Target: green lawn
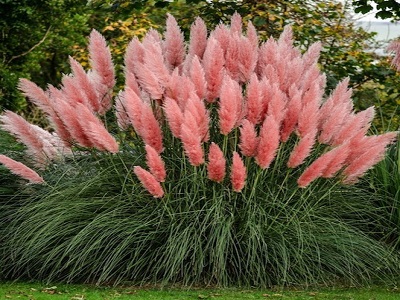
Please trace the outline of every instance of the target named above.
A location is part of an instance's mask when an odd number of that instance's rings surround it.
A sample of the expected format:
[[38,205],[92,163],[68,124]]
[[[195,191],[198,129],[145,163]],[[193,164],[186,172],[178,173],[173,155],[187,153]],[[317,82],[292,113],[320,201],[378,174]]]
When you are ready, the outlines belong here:
[[328,288],[301,290],[290,289],[281,291],[271,290],[227,289],[192,289],[188,290],[182,289],[163,289],[128,287],[97,287],[86,285],[48,285],[25,283],[0,283],[0,299],[16,299],[45,300],[49,299],[56,300],[76,300],[117,299],[121,300],[130,299],[172,299],[176,300],[185,299],[212,299],[219,300],[242,299],[308,299],[365,300],[391,300],[400,299],[400,291],[396,288],[377,287],[369,288]]

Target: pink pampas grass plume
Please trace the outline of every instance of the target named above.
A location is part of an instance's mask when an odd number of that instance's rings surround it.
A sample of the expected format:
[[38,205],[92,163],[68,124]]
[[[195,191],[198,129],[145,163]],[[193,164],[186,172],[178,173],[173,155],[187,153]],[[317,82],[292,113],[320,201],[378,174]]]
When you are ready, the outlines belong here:
[[241,90],[237,82],[233,80],[228,76],[225,76],[222,84],[220,97],[218,114],[219,118],[220,130],[223,135],[227,135],[234,127],[238,120],[241,111],[238,111],[238,103],[242,104],[242,95]]
[[227,74],[234,80],[238,82],[240,77],[239,70],[239,64],[240,40],[240,36],[236,35],[231,35],[230,37],[228,46],[226,50],[225,57],[225,66]]
[[137,64],[135,72],[136,76],[137,76],[138,82],[143,89],[150,94],[150,96],[154,99],[158,99],[156,100],[162,99],[164,91],[164,89],[161,85],[157,76],[148,68],[143,64]]
[[165,87],[168,83],[170,76],[170,72],[169,68],[165,64],[165,59],[163,53],[162,46],[160,42],[154,41],[154,42],[146,44],[144,57],[144,61],[143,66],[153,73],[157,79],[157,80],[162,87]]
[[179,106],[176,101],[172,99],[167,97],[164,101],[163,106],[164,112],[169,125],[170,129],[172,133],[175,137],[180,138],[180,134],[182,123],[183,125],[184,116]]
[[155,149],[149,145],[145,145],[146,154],[146,158],[147,164],[152,175],[160,182],[164,182],[166,178],[166,174],[165,165],[161,157]]
[[290,155],[287,165],[290,168],[294,168],[302,164],[306,158],[310,155],[312,148],[314,145],[316,140],[315,140],[317,132],[317,129],[315,129],[311,132],[310,132],[300,139],[300,140],[296,146],[295,146]]
[[295,130],[298,120],[302,106],[301,99],[302,99],[301,95],[301,91],[297,89],[295,85],[292,85],[289,90],[289,100],[287,106],[287,111],[285,117],[283,121],[281,132],[281,141],[286,142],[293,131]]
[[205,73],[203,68],[199,60],[199,58],[197,55],[193,57],[190,68],[189,74],[190,78],[193,83],[194,84],[197,96],[201,99],[205,99],[207,95],[207,83],[205,77]]
[[89,46],[90,60],[95,79],[93,82],[96,86],[101,98],[101,108],[99,112],[101,114],[105,113],[111,106],[111,92],[115,84],[115,73],[110,50],[107,46],[106,42],[104,38],[100,33],[93,29],[89,38]]
[[131,72],[126,69],[125,72],[125,83],[126,87],[128,87],[134,91],[137,95],[140,95],[141,93],[137,80],[135,74]]
[[40,108],[42,111],[49,115],[53,112],[52,106],[49,97],[49,95],[38,86],[34,83],[27,79],[23,78],[21,78],[18,85],[18,89],[22,91],[24,96],[28,97],[30,101]]
[[259,43],[258,35],[256,29],[252,23],[251,21],[248,21],[246,33],[248,39],[252,46],[256,49],[258,49],[258,41]]
[[320,177],[330,177],[332,176],[343,167],[345,160],[349,153],[348,144],[347,144],[333,149],[325,153],[315,160],[302,174],[297,181],[298,185],[303,188],[309,185],[313,181]]
[[254,46],[246,37],[241,37],[238,42],[239,46],[239,72],[240,76],[239,77],[241,82],[247,82],[250,78],[254,71],[256,67],[258,58],[258,47],[254,47]]
[[207,29],[205,24],[203,20],[199,17],[197,17],[195,21],[191,26],[190,31],[190,41],[188,51],[188,56],[192,57],[197,56],[201,59],[202,59],[205,50],[207,45]]
[[333,108],[330,115],[326,118],[320,127],[320,133],[318,139],[319,142],[323,144],[330,144],[333,138],[341,129],[345,120],[351,116],[347,109],[347,105],[345,103],[341,103]]
[[128,87],[126,87],[122,98],[119,99],[123,102],[122,103],[123,107],[127,114],[129,118],[129,120],[138,135],[142,136],[142,125],[141,121],[143,101],[141,99],[138,94],[136,94],[133,90]]
[[141,126],[140,132],[144,142],[152,147],[160,154],[163,150],[163,143],[162,141],[163,137],[159,122],[157,120],[150,105],[146,103],[143,103],[141,112],[141,116],[140,120]]
[[186,111],[190,112],[195,119],[197,124],[198,130],[198,132],[201,138],[202,142],[204,142],[208,141],[209,137],[209,124],[210,120],[209,116],[209,112],[206,108],[204,102],[198,98],[196,94],[192,92],[192,93],[188,100],[185,109],[185,113]]
[[286,111],[287,98],[285,94],[282,92],[277,84],[273,84],[269,93],[271,95],[268,103],[267,114],[274,117],[275,121],[279,124],[283,121],[285,117]]
[[343,174],[346,177],[342,180],[345,184],[349,184],[356,183],[360,177],[377,163],[384,158],[384,153],[387,146],[395,141],[398,133],[396,132],[391,132],[377,136],[365,137],[363,143],[363,149],[350,149],[353,151],[359,152],[357,156],[352,155],[352,160],[349,160],[349,165],[344,169]]
[[139,166],[134,166],[134,172],[142,184],[147,190],[150,194],[152,194],[155,198],[159,198],[163,197],[164,193],[164,192],[160,184],[152,174]]
[[369,128],[374,117],[375,111],[373,106],[367,109],[356,114],[349,115],[347,119],[344,122],[341,129],[333,136],[331,143],[333,145],[339,145],[352,138],[358,134],[361,130],[365,135]]
[[230,31],[233,34],[238,36],[242,34],[242,17],[236,11],[232,16],[231,18]]
[[209,150],[208,159],[207,170],[209,179],[216,182],[222,182],[225,176],[226,172],[226,161],[224,157],[223,153],[218,145],[214,143],[211,143]]
[[202,147],[201,138],[198,129],[196,121],[194,117],[190,112],[186,111],[184,115],[184,122],[181,127],[181,132],[180,136],[182,141],[185,152],[190,162],[194,166],[198,166],[204,162],[204,152]]
[[207,46],[203,58],[203,65],[205,73],[205,77],[207,82],[207,91],[208,89],[207,100],[210,102],[214,102],[219,96],[220,89],[223,81],[224,75],[224,65],[225,61],[224,57],[224,53],[218,41],[214,38],[210,37],[208,40]]
[[396,67],[397,71],[400,71],[400,41],[396,40],[394,41],[392,41],[387,48],[387,51],[390,52],[394,52],[395,54],[395,55],[392,59],[392,66]]
[[252,157],[256,155],[259,141],[259,138],[257,137],[257,133],[254,126],[249,120],[245,119],[242,122],[240,129],[240,140],[239,147],[243,155],[248,157]]
[[298,130],[300,137],[303,137],[314,130],[314,129],[318,129],[319,121],[319,116],[320,112],[319,109],[320,105],[319,96],[319,87],[315,85],[304,94],[302,101],[303,105],[298,117]]
[[273,115],[267,117],[263,123],[262,127],[260,130],[260,134],[257,152],[256,157],[255,155],[256,163],[263,169],[267,169],[275,157],[277,151],[279,147],[280,137],[280,130],[279,123],[275,119]]
[[0,162],[14,174],[19,176],[27,180],[32,183],[38,183],[36,184],[44,183],[44,179],[40,176],[34,171],[25,165],[10,158],[4,155],[0,155]]
[[245,117],[253,124],[258,124],[260,120],[262,111],[262,90],[256,74],[252,74],[252,75],[246,89],[247,116]]
[[86,135],[94,147],[101,151],[105,150],[112,153],[116,153],[120,150],[118,144],[114,138],[107,130],[102,123],[86,106],[82,104],[78,104],[76,108],[78,121],[84,130]]
[[76,60],[69,56],[69,59],[73,75],[76,80],[75,81],[80,91],[84,94],[87,101],[87,105],[95,112],[99,111],[100,107],[100,103],[98,95],[95,87],[91,81],[87,74],[83,68]]
[[145,50],[142,44],[138,39],[137,37],[134,37],[128,44],[124,58],[125,72],[129,72],[134,74],[137,64],[143,64],[144,60]]
[[175,19],[172,15],[168,14],[166,25],[166,31],[164,34],[165,40],[163,45],[164,47],[164,54],[167,64],[171,70],[181,65],[184,59],[185,54],[184,37]]
[[233,155],[233,159],[231,169],[231,181],[233,189],[236,192],[241,192],[241,191],[245,185],[247,176],[247,171],[242,159],[236,151],[234,151]]

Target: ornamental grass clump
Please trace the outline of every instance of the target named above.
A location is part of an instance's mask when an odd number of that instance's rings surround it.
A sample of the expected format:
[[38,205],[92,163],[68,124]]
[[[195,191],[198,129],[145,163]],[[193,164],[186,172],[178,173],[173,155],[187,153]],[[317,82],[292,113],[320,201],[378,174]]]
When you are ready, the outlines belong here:
[[367,135],[374,113],[372,108],[355,114],[347,78],[325,99],[325,75],[320,72],[317,63],[321,45],[315,43],[304,53],[294,46],[291,28],[286,26],[278,41],[272,38],[260,45],[255,29],[249,21],[244,33],[241,16],[234,14],[230,26],[220,24],[208,34],[204,22],[199,18],[192,24],[189,45],[185,44],[183,35],[174,18],[169,14],[163,36],[151,29],[141,42],[135,38],[129,43],[125,57],[125,88],[114,96],[115,74],[110,52],[103,37],[96,31],[91,32],[89,47],[92,69],[86,71],[71,57],[72,74],[64,76],[60,89],[50,85],[45,91],[26,79],[20,81],[20,90],[45,113],[52,128],[51,133],[23,121],[11,111],[0,116],[1,127],[26,145],[28,164],[38,170],[35,174],[3,160],[6,167],[34,183],[44,181],[43,185],[20,189],[26,197],[10,208],[1,263],[6,277],[26,276],[38,279],[76,281],[118,282],[122,280],[164,282],[258,285],[309,283],[326,282],[343,278],[355,282],[390,273],[396,269],[395,258],[381,244],[369,237],[375,216],[368,195],[353,186],[366,171],[383,158],[386,147],[395,140],[395,132],[374,136]]

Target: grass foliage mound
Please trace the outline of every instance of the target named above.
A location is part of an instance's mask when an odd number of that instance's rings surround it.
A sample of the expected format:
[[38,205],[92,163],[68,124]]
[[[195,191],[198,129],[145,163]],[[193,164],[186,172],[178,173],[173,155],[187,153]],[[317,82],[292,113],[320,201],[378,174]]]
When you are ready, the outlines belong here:
[[371,190],[361,190],[352,184],[383,157],[386,146],[394,141],[396,133],[367,136],[374,113],[373,107],[357,114],[352,111],[351,94],[345,79],[325,100],[325,76],[319,71],[317,61],[321,46],[315,43],[305,54],[293,46],[291,29],[286,27],[279,40],[270,39],[260,46],[254,27],[249,23],[244,36],[241,17],[235,13],[230,26],[220,25],[208,35],[201,18],[193,24],[189,45],[184,45],[183,36],[173,16],[168,16],[164,39],[156,31],[150,31],[141,43],[137,38],[129,44],[125,58],[126,86],[119,94],[114,95],[115,75],[110,52],[103,37],[95,31],[91,33],[89,46],[92,69],[86,72],[74,59],[70,60],[72,74],[64,76],[61,88],[49,87],[45,91],[26,79],[21,79],[20,88],[46,115],[52,130],[47,131],[8,111],[0,117],[1,127],[25,145],[26,151],[17,155],[0,155],[0,163],[22,178],[15,182],[15,175],[4,175],[5,180],[12,179],[17,188],[1,197],[0,217],[1,223],[0,272],[5,279],[25,278],[49,281],[115,283],[126,281],[168,283],[260,286],[325,283],[340,280],[356,283],[390,276],[398,271],[397,256],[375,238],[382,222]]

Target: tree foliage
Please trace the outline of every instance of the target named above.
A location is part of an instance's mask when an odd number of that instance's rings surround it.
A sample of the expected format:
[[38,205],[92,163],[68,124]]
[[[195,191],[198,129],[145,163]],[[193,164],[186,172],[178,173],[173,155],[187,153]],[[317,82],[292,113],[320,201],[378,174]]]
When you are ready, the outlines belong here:
[[400,19],[400,4],[398,1],[394,0],[353,0],[353,5],[355,8],[355,12],[365,14],[371,12],[374,7],[370,4],[375,3],[376,5],[376,9],[378,10],[375,15],[378,18],[385,19],[389,19],[391,18],[396,19]]

